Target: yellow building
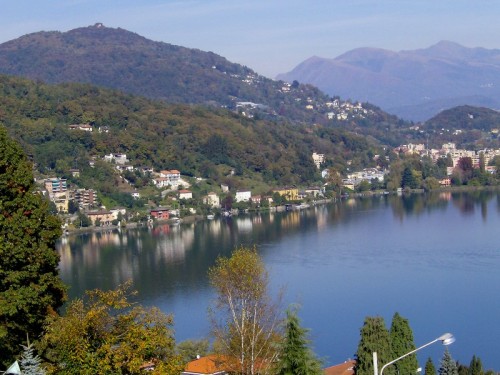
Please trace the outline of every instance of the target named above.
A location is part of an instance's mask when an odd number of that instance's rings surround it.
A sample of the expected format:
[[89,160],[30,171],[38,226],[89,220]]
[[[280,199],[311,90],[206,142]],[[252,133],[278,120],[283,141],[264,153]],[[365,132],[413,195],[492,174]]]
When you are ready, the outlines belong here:
[[273,190],[274,193],[278,193],[282,196],[285,196],[287,200],[291,201],[296,200],[298,200],[298,188],[294,187],[284,187],[282,188],[278,188]]

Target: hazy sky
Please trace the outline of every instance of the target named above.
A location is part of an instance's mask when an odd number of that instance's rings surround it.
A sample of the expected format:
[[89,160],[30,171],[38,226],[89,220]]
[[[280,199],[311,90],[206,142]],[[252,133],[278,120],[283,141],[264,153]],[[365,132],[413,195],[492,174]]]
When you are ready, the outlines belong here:
[[226,0],[3,0],[0,9],[0,43],[37,31],[64,31],[101,22],[107,27],[119,27],[139,34],[149,39],[217,53],[231,61],[245,65],[263,75],[273,78],[279,73],[287,72],[304,60],[314,55],[333,58],[356,47],[378,47],[397,51],[407,49],[425,48],[442,40],[451,40],[470,47],[500,48],[500,0],[494,0],[254,0],[248,1]]

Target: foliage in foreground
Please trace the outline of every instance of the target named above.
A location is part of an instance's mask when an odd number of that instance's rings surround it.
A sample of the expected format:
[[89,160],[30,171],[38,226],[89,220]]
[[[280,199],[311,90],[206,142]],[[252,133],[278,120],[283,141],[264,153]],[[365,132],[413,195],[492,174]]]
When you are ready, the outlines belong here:
[[8,137],[4,128],[0,126],[0,364],[7,366],[20,351],[20,343],[24,341],[27,333],[31,337],[36,338],[40,336],[47,315],[54,314],[56,309],[61,306],[65,298],[65,288],[58,274],[59,257],[55,249],[55,244],[61,233],[59,220],[50,213],[48,203],[41,195],[36,193],[31,164],[27,160],[20,146]]
[[156,308],[147,309],[139,305],[132,304],[129,300],[130,283],[126,283],[111,291],[92,290],[87,292],[88,301],[77,299],[70,303],[65,316],[51,318],[46,327],[46,333],[41,343],[41,347],[49,363],[48,370],[49,374],[139,374],[143,365],[151,362],[155,364],[154,374],[177,374],[184,368],[179,356],[175,354],[175,342],[172,329],[173,319],[171,315],[166,315]]
[[301,327],[299,319],[295,310],[288,310],[285,323],[285,332],[283,341],[281,345],[275,372],[276,375],[322,375],[321,362],[315,355],[309,346],[310,342],[307,337],[308,330]]
[[220,353],[234,362],[230,364],[238,374],[246,374],[267,373],[278,354],[278,343],[281,337],[279,330],[280,316],[276,303],[272,302],[268,292],[268,274],[262,261],[255,249],[241,247],[235,250],[230,258],[221,257],[217,259],[216,265],[209,270],[210,281],[217,294],[215,305],[210,314],[213,332]]
[[[414,343],[413,333],[409,323],[408,319],[404,318],[396,312],[393,317],[391,325],[390,334],[392,358],[398,358],[415,349],[416,347]],[[397,369],[399,374],[409,374],[414,373],[418,366],[419,368],[416,354],[415,353],[401,359],[397,363]]]
[[[385,325],[384,319],[378,315],[377,317],[366,317],[360,332],[361,336],[356,355],[356,375],[371,375],[374,373],[373,362],[373,352],[377,352],[379,365],[380,364],[388,363],[391,359],[391,350],[389,333]],[[386,374],[391,373],[388,370]]]

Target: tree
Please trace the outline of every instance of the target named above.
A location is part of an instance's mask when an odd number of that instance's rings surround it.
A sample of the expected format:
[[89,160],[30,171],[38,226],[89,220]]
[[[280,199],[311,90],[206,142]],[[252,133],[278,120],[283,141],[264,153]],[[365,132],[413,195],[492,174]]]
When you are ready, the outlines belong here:
[[37,192],[33,177],[31,164],[27,161],[21,147],[7,136],[6,130],[0,127],[0,334],[0,363],[7,365],[20,351],[19,343],[24,341],[26,335],[37,338],[41,333],[47,315],[54,314],[55,310],[61,306],[65,298],[65,288],[58,274],[59,258],[54,246],[61,233],[61,222],[50,213],[47,201]]
[[473,355],[472,359],[470,363],[469,368],[468,375],[482,375],[485,373],[484,372],[481,360],[480,358]]
[[437,375],[436,370],[436,369],[430,356],[426,362],[424,371],[425,371],[424,375]]
[[338,194],[340,194],[343,187],[342,177],[338,170],[332,167],[328,169],[328,173],[326,178],[326,182],[328,185],[329,190],[331,190]]
[[28,340],[27,346],[22,345],[23,351],[20,363],[20,367],[22,371],[23,375],[45,375],[45,370],[41,366],[41,360],[38,355],[35,355],[34,352],[33,344],[30,344]]
[[208,339],[202,339],[200,340],[187,340],[183,341],[177,345],[177,352],[181,357],[184,362],[189,362],[197,358],[197,356],[206,356],[209,350],[210,344]]
[[468,180],[472,178],[473,174],[473,162],[471,157],[462,157],[458,160],[457,165],[457,169],[461,172],[462,182],[464,184],[468,182]]
[[285,323],[285,330],[284,339],[281,346],[276,367],[275,375],[318,375],[322,374],[321,363],[309,347],[310,342],[307,338],[308,330],[301,327],[299,319],[295,310],[288,310]]
[[40,345],[49,364],[49,373],[66,374],[121,374],[119,373],[136,374],[142,373],[141,366],[152,361],[155,365],[154,374],[178,374],[183,368],[181,358],[174,353],[175,343],[172,327],[173,319],[171,315],[166,315],[156,308],[147,309],[129,302],[130,290],[130,281],[111,291],[92,290],[87,292],[88,302],[78,298],[70,303],[64,316],[55,316],[50,318]]
[[[408,320],[402,317],[396,312],[393,317],[391,325],[390,334],[391,349],[393,358],[397,358],[415,349],[416,347],[414,342],[413,333],[409,325]],[[397,362],[397,368],[400,374],[414,374],[418,367],[418,363],[416,354],[411,354]]]
[[277,356],[277,344],[279,337],[279,316],[276,303],[272,302],[268,292],[268,274],[260,257],[254,249],[241,247],[234,250],[230,258],[219,257],[215,265],[209,271],[210,281],[217,294],[214,306],[210,311],[210,317],[214,336],[221,353],[229,359],[234,367],[234,371],[240,374],[248,374],[265,373]]
[[[360,332],[361,336],[356,355],[356,375],[371,375],[374,373],[373,364],[373,352],[377,352],[378,363],[382,365],[389,362],[392,359],[391,354],[390,340],[389,333],[382,317],[378,316],[376,317],[366,317]],[[384,372],[384,374],[388,374],[392,373],[392,368],[387,368]]]
[[407,188],[414,189],[418,187],[418,184],[416,179],[414,175],[414,173],[410,167],[406,167],[403,171],[401,183],[402,188]]
[[447,347],[441,361],[441,364],[438,372],[439,374],[440,375],[458,375],[458,371],[456,363],[451,356],[449,352]]
[[440,187],[440,184],[437,178],[430,176],[432,177],[427,177],[424,181],[423,186],[426,191],[429,191],[437,189]]
[[76,225],[82,227],[88,227],[92,225],[92,222],[90,218],[82,212],[80,211],[78,211]]

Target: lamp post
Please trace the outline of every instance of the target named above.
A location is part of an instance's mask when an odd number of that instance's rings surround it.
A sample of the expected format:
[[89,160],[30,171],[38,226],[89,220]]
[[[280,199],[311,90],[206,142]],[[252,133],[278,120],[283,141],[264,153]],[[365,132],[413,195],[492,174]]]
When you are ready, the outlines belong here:
[[[455,337],[450,333],[445,333],[439,337],[413,350],[387,363],[381,368],[380,375],[382,375],[385,368],[401,359],[418,351],[421,349],[439,341],[441,341],[443,345],[450,345],[455,341]],[[377,353],[373,352],[374,375],[378,375]]]

